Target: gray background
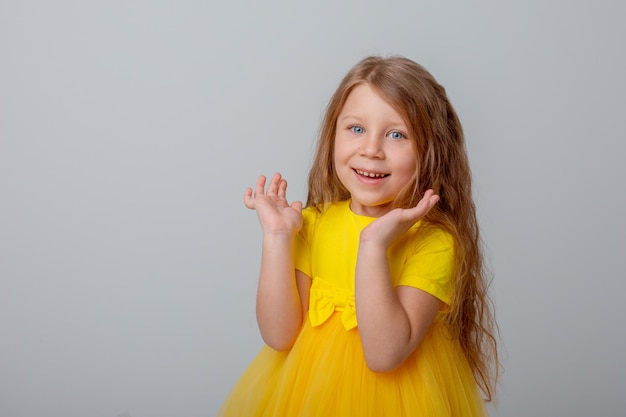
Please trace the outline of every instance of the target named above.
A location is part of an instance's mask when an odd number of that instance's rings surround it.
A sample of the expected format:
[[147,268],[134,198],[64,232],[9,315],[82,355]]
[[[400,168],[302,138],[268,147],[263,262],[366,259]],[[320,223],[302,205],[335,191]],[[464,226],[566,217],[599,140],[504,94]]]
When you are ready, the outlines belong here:
[[169,417],[214,415],[225,395],[261,345],[253,315],[261,236],[255,214],[242,207],[243,190],[261,173],[282,172],[290,181],[290,197],[303,200],[313,144],[325,104],[345,71],[368,54],[403,54],[425,65],[446,88],[465,126],[488,262],[496,278],[492,288],[502,335],[504,374],[493,416],[618,416],[626,408],[626,338],[624,334],[624,258],[626,254],[625,139],[626,82],[624,6],[621,1],[460,1],[296,2],[100,1],[0,1],[0,417]]

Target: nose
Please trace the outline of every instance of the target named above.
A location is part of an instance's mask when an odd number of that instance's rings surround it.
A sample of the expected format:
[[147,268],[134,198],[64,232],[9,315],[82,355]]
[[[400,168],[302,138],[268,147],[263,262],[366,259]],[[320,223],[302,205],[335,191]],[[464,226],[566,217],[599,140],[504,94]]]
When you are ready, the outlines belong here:
[[359,146],[359,154],[369,158],[380,159],[384,159],[383,144],[383,139],[380,138],[380,135],[364,135]]

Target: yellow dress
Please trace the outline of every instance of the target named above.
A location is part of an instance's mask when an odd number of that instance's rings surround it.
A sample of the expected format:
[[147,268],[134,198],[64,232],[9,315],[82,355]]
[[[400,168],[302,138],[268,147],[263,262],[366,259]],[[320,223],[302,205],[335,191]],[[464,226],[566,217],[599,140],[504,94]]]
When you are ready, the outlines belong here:
[[407,285],[422,289],[443,301],[445,305],[413,354],[395,371],[377,374],[367,368],[363,354],[355,311],[354,280],[359,234],[374,218],[356,215],[349,209],[349,201],[326,205],[321,212],[309,207],[303,211],[304,222],[295,244],[295,267],[312,278],[309,313],[294,345],[288,352],[277,352],[265,345],[227,397],[218,414],[223,417],[349,417],[458,416],[463,417],[486,416],[487,412],[470,368],[458,343],[449,338],[442,319],[450,303],[453,291],[452,275],[453,253],[453,239],[442,230],[417,223],[391,247],[388,254],[390,271],[394,286]]

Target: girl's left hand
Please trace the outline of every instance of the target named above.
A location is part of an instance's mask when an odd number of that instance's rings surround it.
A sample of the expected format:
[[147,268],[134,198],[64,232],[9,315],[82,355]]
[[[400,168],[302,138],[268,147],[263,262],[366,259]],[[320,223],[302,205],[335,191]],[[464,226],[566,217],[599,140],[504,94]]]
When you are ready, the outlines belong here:
[[388,248],[394,241],[411,227],[416,222],[428,213],[435,205],[439,200],[439,196],[435,194],[433,190],[429,189],[425,193],[423,197],[415,207],[408,209],[397,208],[389,212],[375,220],[362,231],[360,237],[361,242],[376,242]]

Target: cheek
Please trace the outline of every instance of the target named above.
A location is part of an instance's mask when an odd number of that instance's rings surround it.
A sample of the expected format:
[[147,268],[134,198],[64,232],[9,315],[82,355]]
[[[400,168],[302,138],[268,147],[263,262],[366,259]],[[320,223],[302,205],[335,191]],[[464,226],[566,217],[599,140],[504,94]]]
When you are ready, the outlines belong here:
[[341,158],[341,150],[335,145],[334,145],[332,150],[332,154],[330,159],[331,163],[330,172],[335,173],[333,174],[338,175],[338,172],[342,165]]
[[335,164],[340,163],[345,160],[345,155],[346,153],[345,146],[342,146],[341,141],[336,140],[334,145],[333,146],[333,158],[332,158],[335,163]]
[[409,175],[413,176],[415,174],[417,167],[417,159],[414,151],[410,150],[406,150],[405,152],[398,153],[396,156],[396,162],[398,167],[405,175]]
[[338,151],[337,147],[335,146],[332,151],[332,154],[330,159],[332,162],[332,166],[333,170],[336,170],[338,159],[339,154]]

